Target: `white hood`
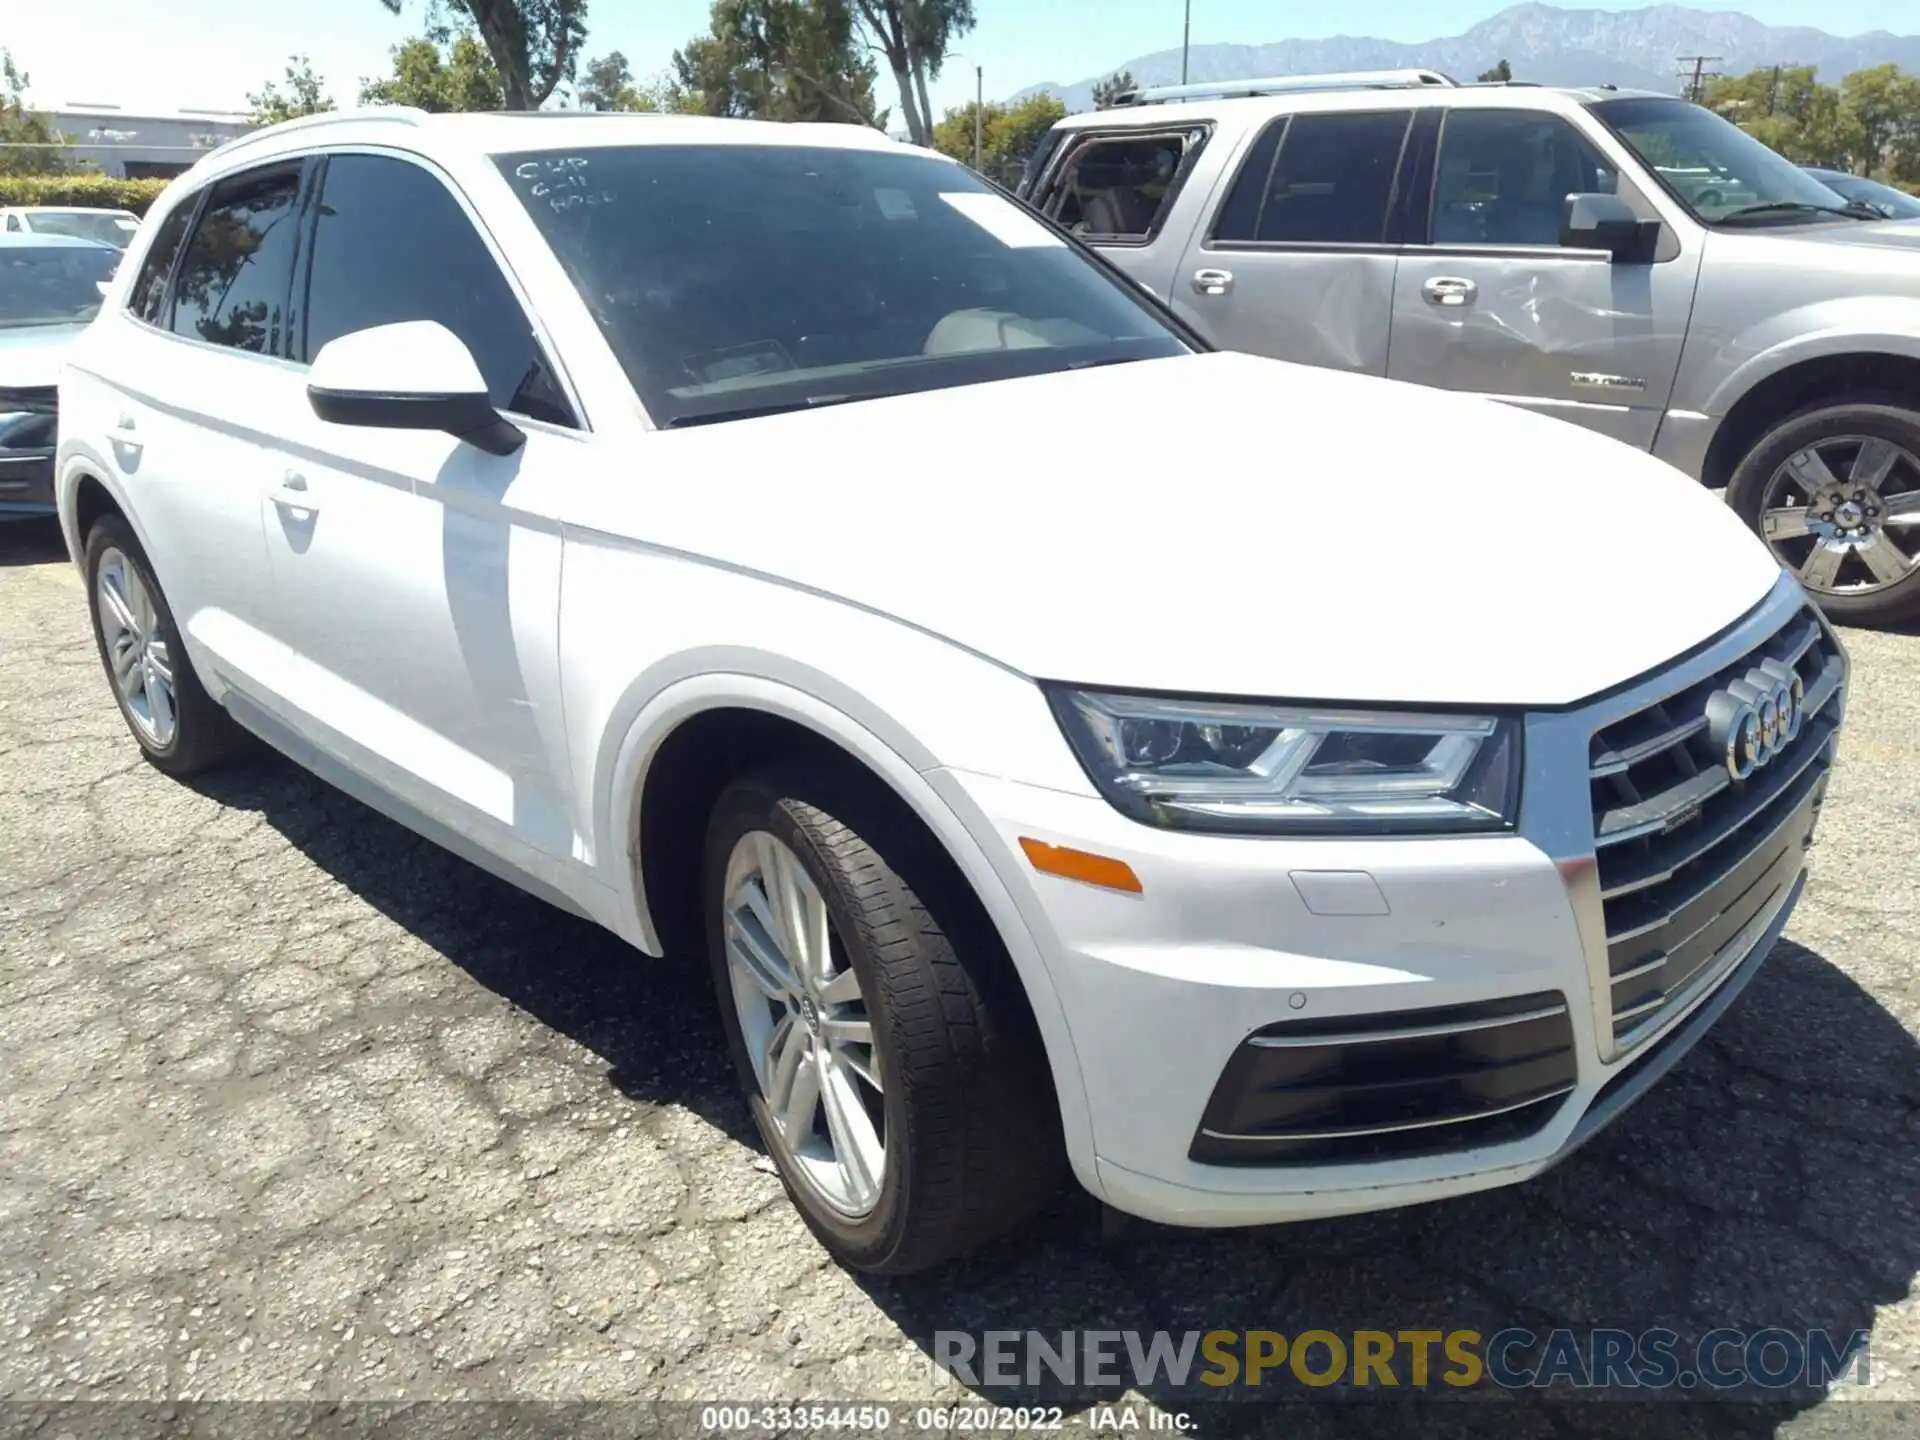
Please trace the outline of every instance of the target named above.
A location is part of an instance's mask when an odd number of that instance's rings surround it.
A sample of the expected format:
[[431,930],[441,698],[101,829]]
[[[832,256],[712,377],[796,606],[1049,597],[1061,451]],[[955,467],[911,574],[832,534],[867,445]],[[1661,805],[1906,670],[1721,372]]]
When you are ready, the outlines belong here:
[[830,593],[939,635],[1037,678],[1211,695],[1384,702],[1553,705],[1575,701],[1657,667],[1729,625],[1766,596],[1782,573],[1766,548],[1711,492],[1658,460],[1564,422],[1445,392],[1233,354],[1209,354],[960,388],[655,434],[636,449],[633,485],[593,486],[573,520]]

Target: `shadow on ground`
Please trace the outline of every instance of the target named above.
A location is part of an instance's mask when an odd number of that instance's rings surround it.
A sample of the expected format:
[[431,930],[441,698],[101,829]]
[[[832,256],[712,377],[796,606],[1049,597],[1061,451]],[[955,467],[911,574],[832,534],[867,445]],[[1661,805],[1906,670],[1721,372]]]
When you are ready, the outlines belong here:
[[68,561],[68,556],[63,536],[57,520],[50,518],[16,518],[0,517],[0,567],[35,565]]
[[[1412,1210],[1260,1230],[1198,1234],[1139,1224],[1104,1239],[1090,1201],[1068,1194],[1025,1235],[928,1276],[869,1283],[870,1294],[929,1356],[938,1331],[1134,1329],[1145,1331],[1461,1330],[1672,1329],[1689,1369],[1693,1345],[1713,1328],[1825,1330],[1840,1339],[1874,1324],[1875,1306],[1907,1299],[1920,1254],[1920,1049],[1878,1002],[1820,954],[1784,943],[1711,1037],[1618,1124],[1556,1171],[1520,1187]],[[605,1059],[610,1083],[637,1099],[681,1105],[756,1145],[728,1064],[704,964],[647,961],[595,926],[561,914],[468,866],[272,756],[201,782],[221,802],[257,811],[315,862],[492,990]],[[1698,1390],[1669,1391],[1660,1403],[1584,1399],[1566,1391],[1480,1391],[1419,1405],[1386,1391],[1308,1392],[1286,1376],[1223,1405],[1195,1366],[1186,1383],[1140,1386],[1160,1407],[1192,1411],[1195,1433],[1357,1436],[1714,1436],[1920,1433],[1920,1415],[1903,1406],[1826,1404],[1813,1392],[1696,1404]],[[981,1387],[997,1404],[1081,1408],[1120,1399],[1121,1388]]]

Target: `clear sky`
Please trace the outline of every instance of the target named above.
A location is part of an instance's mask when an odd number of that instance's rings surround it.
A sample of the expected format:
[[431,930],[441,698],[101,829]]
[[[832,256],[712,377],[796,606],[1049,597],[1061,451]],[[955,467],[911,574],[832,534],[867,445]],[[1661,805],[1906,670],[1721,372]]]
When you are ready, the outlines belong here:
[[[361,77],[384,72],[388,49],[420,28],[423,0],[410,0],[406,14],[396,19],[376,0],[0,0],[0,39],[32,77],[31,99],[42,106],[85,101],[164,107],[241,108],[247,93],[282,72],[289,53],[307,53],[339,103],[352,103]],[[1070,82],[1109,70],[1128,58],[1181,44],[1182,0],[975,0],[980,22],[934,93],[936,109],[972,98],[975,63],[983,67],[986,94],[998,98],[1040,81]],[[1192,0],[1192,41],[1258,43],[1290,37],[1315,38],[1344,33],[1414,41],[1459,33],[1503,7],[1495,0]],[[710,0],[591,0],[589,56],[619,48],[643,80],[666,69],[672,50],[706,26]],[[1708,0],[1700,8],[1739,9],[1766,23],[1812,25],[1840,35],[1872,30],[1920,31],[1920,4],[1905,0]],[[1637,8],[1641,0],[1584,0],[1588,6],[1616,10]],[[880,98],[887,103],[891,83],[883,76]]]

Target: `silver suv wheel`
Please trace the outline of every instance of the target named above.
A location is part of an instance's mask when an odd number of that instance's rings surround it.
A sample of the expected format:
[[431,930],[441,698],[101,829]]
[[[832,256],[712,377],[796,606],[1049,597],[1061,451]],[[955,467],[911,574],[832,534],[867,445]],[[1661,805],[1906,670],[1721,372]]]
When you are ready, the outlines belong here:
[[979,901],[932,834],[883,784],[860,767],[802,742],[796,755],[728,780],[711,805],[703,848],[701,896],[709,963],[729,1052],[762,1140],[806,1225],[843,1262],[870,1273],[912,1274],[1011,1229],[1046,1203],[1065,1169],[1059,1110],[1047,1057],[1012,962]]
[[1920,565],[1920,462],[1910,450],[1881,437],[1835,434],[1794,450],[1772,473],[1763,497],[1762,534],[1778,558],[1811,590],[1821,595],[1866,596],[1900,583]]
[[159,620],[158,611],[139,574],[120,549],[109,546],[102,551],[97,567],[94,599],[100,636],[112,679],[122,699],[129,721],[152,746],[164,749],[172,742],[177,722],[173,659]]
[[886,1131],[882,1081],[871,1021],[858,977],[834,933],[826,902],[799,857],[778,836],[756,829],[735,842],[726,869],[723,921],[732,998],[759,1089],[773,1123],[768,1142],[781,1148],[795,1172],[838,1212],[853,1219],[868,1215],[879,1201],[886,1170]]

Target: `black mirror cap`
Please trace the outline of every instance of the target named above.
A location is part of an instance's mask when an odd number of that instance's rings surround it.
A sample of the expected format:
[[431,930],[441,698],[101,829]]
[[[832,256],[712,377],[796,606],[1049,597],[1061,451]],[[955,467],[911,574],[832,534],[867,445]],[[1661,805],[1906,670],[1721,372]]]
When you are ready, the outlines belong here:
[[524,444],[525,434],[495,409],[486,393],[416,393],[402,394],[326,388],[309,384],[307,390],[310,406],[319,418],[330,423],[363,427],[444,431],[496,457],[512,454]]
[[1662,227],[1658,220],[1642,219],[1617,195],[1605,193],[1577,194],[1567,195],[1564,206],[1560,241],[1561,247],[1608,251],[1616,263],[1651,264],[1659,244]]

